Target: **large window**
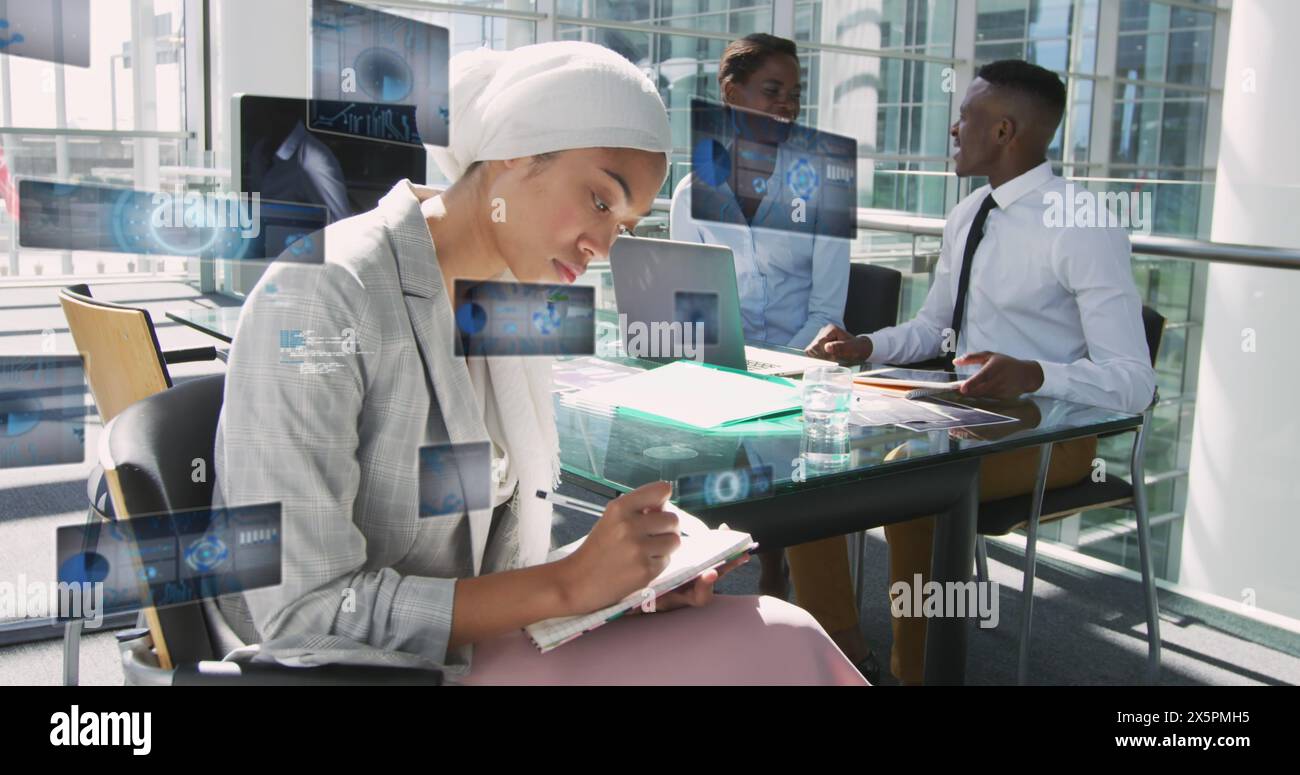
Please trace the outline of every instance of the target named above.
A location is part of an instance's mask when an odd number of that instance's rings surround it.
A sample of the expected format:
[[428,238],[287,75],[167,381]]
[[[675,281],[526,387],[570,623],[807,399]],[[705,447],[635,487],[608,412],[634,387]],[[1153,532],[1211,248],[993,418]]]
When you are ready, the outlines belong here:
[[[1212,3],[1181,0],[571,0],[375,0],[374,6],[450,27],[453,53],[483,46],[504,50],[546,40],[589,40],[618,51],[654,78],[670,114],[676,153],[663,196],[689,171],[690,99],[697,96],[718,100],[717,64],[728,41],[755,31],[771,32],[797,41],[804,82],[801,121],[858,140],[859,205],[940,217],[979,181],[954,178],[949,132],[965,84],[979,65],[1000,58],[1024,58],[1057,72],[1068,86],[1068,112],[1048,152],[1060,172],[1087,187],[1152,193],[1154,232],[1191,237],[1207,236],[1221,92],[1223,52],[1216,50],[1230,15]],[[143,188],[229,185],[229,172],[219,169],[226,107],[215,103],[223,56],[240,56],[237,46],[211,51],[211,15],[219,0],[93,0],[89,67],[63,65],[0,54],[0,187],[22,175]],[[1170,319],[1157,367],[1162,398],[1148,452],[1153,511],[1160,517],[1161,571],[1175,576],[1199,348],[1203,265],[1136,256],[1134,270],[1143,299]],[[19,250],[14,225],[0,197],[0,283],[58,276],[99,279],[154,272],[194,281],[194,262],[120,255]],[[905,270],[903,317],[916,311],[928,287],[937,240],[863,230],[853,248],[855,260],[881,261]],[[1046,532],[1106,558],[1135,563],[1123,512],[1101,511]],[[1122,472],[1127,450],[1117,443],[1103,447],[1102,455]],[[663,233],[663,217],[648,219],[642,232]]]
[[955,4],[950,0],[900,0],[882,3],[865,3],[846,0],[820,0],[796,3],[794,29],[806,66],[809,99],[808,120],[823,129],[855,137],[859,145],[859,202],[863,206],[937,215],[944,213],[948,179],[945,175],[955,61],[952,57]]
[[[72,181],[98,182],[124,186],[156,187],[176,182],[175,171],[190,161],[189,125],[194,119],[185,96],[194,76],[188,68],[186,43],[193,3],[182,0],[96,0],[90,4],[89,66],[84,67],[0,54],[0,155],[11,186],[15,178],[26,176]],[[91,253],[53,253],[46,251],[19,251],[15,220],[0,202],[0,279],[58,275],[93,275],[165,269],[167,264]]]

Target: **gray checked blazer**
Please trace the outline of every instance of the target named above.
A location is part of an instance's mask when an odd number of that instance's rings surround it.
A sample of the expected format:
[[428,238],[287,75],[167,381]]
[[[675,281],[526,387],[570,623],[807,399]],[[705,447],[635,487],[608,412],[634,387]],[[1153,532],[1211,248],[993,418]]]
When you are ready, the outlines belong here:
[[[324,232],[324,264],[276,261],[245,301],[230,357],[214,455],[219,502],[232,506],[271,502],[281,503],[283,557],[281,585],[220,599],[220,610],[236,636],[245,643],[263,643],[259,659],[442,666],[454,674],[468,669],[470,649],[448,650],[456,578],[511,566],[517,553],[517,523],[509,508],[485,509],[453,517],[418,517],[418,449],[425,444],[483,441],[489,438],[464,359],[454,355],[454,317],[419,201],[434,192],[402,180],[371,211],[330,225]],[[293,351],[301,336],[308,344]]]

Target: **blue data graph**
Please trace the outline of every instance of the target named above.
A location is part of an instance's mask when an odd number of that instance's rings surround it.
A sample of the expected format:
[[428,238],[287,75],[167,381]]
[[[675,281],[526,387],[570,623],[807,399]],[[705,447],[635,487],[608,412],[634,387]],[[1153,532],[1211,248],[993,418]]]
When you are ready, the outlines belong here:
[[104,615],[152,607],[165,607],[277,585],[281,582],[282,542],[280,505],[273,503],[231,508],[198,509],[60,527],[56,532],[57,580],[61,583],[103,583]]
[[495,281],[473,282],[456,280],[456,330],[455,353],[462,356],[593,355],[595,350],[594,288],[590,286],[516,283]]
[[745,223],[741,201],[764,203],[754,210],[752,226],[806,234],[851,239],[856,235],[857,181],[857,143],[853,138],[842,136],[696,98],[692,100],[692,217],[705,222]]

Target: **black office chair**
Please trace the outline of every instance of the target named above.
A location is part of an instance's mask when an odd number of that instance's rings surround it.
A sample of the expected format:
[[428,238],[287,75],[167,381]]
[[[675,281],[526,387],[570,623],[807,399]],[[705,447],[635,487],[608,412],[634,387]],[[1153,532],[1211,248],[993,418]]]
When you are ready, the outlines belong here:
[[[192,460],[213,461],[215,434],[223,398],[224,374],[196,379],[147,397],[122,411],[105,430],[106,438],[101,445],[101,460],[119,518],[211,507],[213,480],[194,482]],[[273,684],[405,684],[438,685],[443,678],[440,671],[374,666],[333,665],[303,668],[276,665],[220,662],[216,623],[209,622],[203,603],[196,602],[157,609],[146,609],[143,617],[149,626],[117,634],[127,683],[148,685]]]
[[[1131,455],[1131,482],[1108,474],[1100,483],[1089,477],[1076,485],[1043,492],[1047,460],[1042,460],[1036,492],[981,504],[978,516],[976,554],[977,579],[982,583],[988,580],[985,535],[1004,535],[1027,522],[1026,557],[1022,595],[1023,614],[1019,648],[1018,682],[1022,684],[1027,680],[1029,642],[1036,560],[1037,529],[1040,522],[1098,508],[1113,507],[1133,508],[1136,515],[1148,628],[1148,680],[1153,684],[1159,677],[1161,643],[1159,630],[1158,603],[1150,540],[1150,531],[1145,493],[1143,455],[1158,394],[1145,410],[1143,422],[1136,432]],[[1144,306],[1142,311],[1143,323],[1151,362],[1154,367],[1163,335],[1165,318],[1153,309]],[[1041,499],[1041,507],[1037,511],[1033,508],[1035,499]]]
[[850,268],[849,286],[844,313],[845,330],[854,335],[871,333],[896,324],[900,305],[902,275],[899,271],[878,265],[862,263],[851,263]]
[[[845,330],[854,335],[869,334],[897,324],[901,298],[902,273],[887,267],[865,263],[851,263],[848,290],[844,314]],[[852,574],[857,592],[855,599],[860,608],[864,575],[864,557],[866,542],[866,531],[859,531],[848,536],[850,556],[853,560]]]

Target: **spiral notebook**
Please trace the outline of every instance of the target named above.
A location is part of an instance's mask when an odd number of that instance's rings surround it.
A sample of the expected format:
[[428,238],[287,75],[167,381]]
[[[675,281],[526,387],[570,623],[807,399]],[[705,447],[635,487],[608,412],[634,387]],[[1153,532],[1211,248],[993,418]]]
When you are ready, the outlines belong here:
[[[668,566],[648,587],[657,598],[690,581],[705,571],[740,557],[756,546],[749,534],[730,530],[717,529],[683,534],[679,548],[671,557]],[[525,630],[536,647],[544,654],[639,607],[648,597],[642,589],[614,604],[586,615],[547,619],[527,626]],[[582,544],[586,537],[551,552],[547,562],[561,559],[574,551]]]

